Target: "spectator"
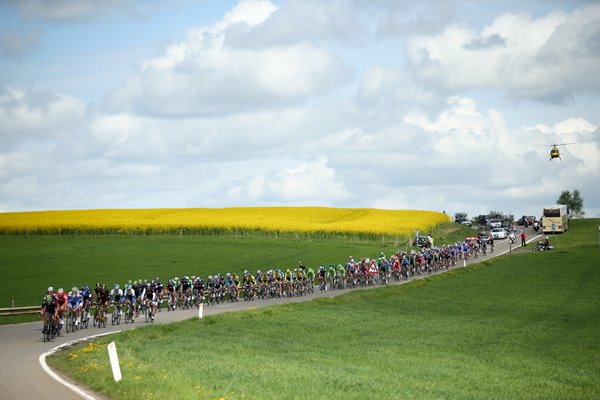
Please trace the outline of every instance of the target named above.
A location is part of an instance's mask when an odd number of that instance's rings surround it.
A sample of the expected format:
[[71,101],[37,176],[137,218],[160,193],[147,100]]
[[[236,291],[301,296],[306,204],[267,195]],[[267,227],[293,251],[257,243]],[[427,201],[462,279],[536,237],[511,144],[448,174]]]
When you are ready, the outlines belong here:
[[521,234],[521,236],[522,246],[526,246],[526,235],[524,231]]

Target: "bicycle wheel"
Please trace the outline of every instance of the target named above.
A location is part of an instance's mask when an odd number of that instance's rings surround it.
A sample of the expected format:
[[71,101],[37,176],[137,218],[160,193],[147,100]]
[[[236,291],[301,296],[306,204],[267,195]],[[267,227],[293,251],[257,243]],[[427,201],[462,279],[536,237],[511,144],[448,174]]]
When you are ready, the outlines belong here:
[[111,314],[111,324],[114,326],[116,323],[117,316],[117,312],[116,308],[114,308]]
[[51,331],[52,327],[50,321],[50,317],[48,317],[43,326],[43,341],[46,342],[50,341],[51,339]]
[[88,328],[89,320],[89,311],[84,310],[83,313],[81,323],[82,321],[82,328]]
[[72,332],[71,331],[72,326],[71,321],[71,314],[70,312],[67,316],[66,321],[66,325],[65,330],[66,328],[66,333]]

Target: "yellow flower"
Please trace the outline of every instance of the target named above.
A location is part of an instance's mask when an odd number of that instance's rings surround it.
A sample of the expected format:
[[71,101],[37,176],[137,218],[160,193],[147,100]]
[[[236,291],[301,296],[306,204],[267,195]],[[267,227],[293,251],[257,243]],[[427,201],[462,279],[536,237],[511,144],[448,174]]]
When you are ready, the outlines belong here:
[[319,207],[250,207],[246,208],[202,209],[140,209],[86,210],[0,213],[0,232],[15,233],[84,233],[89,232],[112,233],[174,233],[183,234],[188,231],[203,234],[223,233],[234,234],[242,234],[250,232],[270,232],[276,236],[280,234],[337,235],[380,236],[407,236],[417,229],[424,231],[440,223],[448,222],[449,218],[446,214],[428,211],[333,208]]

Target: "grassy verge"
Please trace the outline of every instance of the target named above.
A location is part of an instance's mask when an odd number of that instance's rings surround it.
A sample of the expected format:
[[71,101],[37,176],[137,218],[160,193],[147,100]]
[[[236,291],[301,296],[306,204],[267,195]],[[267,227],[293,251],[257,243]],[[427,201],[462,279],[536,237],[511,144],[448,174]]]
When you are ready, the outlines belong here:
[[[111,398],[139,396],[146,398],[165,398],[177,393],[177,398],[336,399],[392,398],[530,399],[587,399],[600,397],[600,351],[598,335],[600,328],[600,298],[597,294],[600,278],[597,262],[600,257],[596,229],[592,222],[573,235],[556,238],[557,251],[514,255],[405,285],[354,292],[335,298],[220,315],[163,326],[149,326],[77,347],[49,359],[50,364]],[[113,383],[105,345],[113,340],[117,343],[124,379],[119,385]]]

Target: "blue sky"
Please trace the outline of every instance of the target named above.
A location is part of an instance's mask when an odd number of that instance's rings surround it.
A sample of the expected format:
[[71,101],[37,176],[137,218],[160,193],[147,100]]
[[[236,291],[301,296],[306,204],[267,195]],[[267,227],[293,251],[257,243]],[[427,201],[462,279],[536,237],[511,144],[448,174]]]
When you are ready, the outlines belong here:
[[[562,190],[581,189],[588,216],[600,216],[600,80],[600,3],[588,1],[354,1],[350,0],[242,1],[77,1],[10,0],[0,3],[0,211],[150,207],[211,207],[277,205],[310,205],[467,211],[471,216],[491,210],[538,215],[542,206],[554,203]],[[576,143],[562,148],[563,160],[548,161],[550,143]]]

